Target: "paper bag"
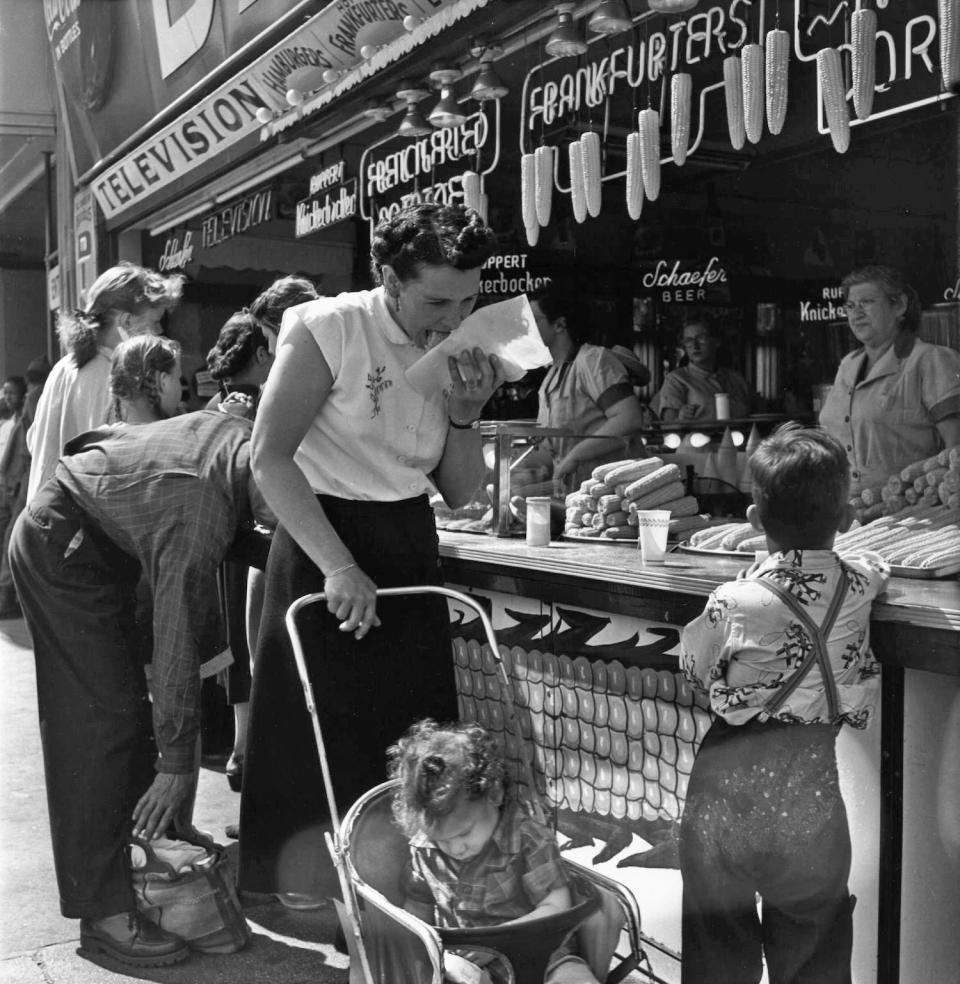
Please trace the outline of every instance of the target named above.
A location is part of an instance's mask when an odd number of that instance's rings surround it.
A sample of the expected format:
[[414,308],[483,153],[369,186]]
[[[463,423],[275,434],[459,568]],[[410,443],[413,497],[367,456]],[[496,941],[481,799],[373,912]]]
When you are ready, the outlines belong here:
[[451,379],[447,361],[450,356],[457,356],[465,349],[481,348],[487,355],[494,354],[501,359],[506,381],[516,382],[530,369],[548,365],[552,356],[542,340],[526,295],[520,295],[477,310],[465,319],[457,329],[406,370],[406,377],[413,387],[425,394],[450,387]]

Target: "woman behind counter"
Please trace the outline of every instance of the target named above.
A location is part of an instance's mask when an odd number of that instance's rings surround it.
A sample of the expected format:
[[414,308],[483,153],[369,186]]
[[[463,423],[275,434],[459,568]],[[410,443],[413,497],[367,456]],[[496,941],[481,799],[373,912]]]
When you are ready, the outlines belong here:
[[585,313],[578,297],[552,284],[546,290],[534,296],[531,305],[542,340],[551,353],[552,363],[540,387],[538,421],[541,426],[564,428],[580,437],[551,439],[549,448],[553,456],[553,478],[574,487],[599,463],[627,457],[624,441],[610,438],[625,438],[644,426],[642,408],[634,393],[631,378],[623,362],[610,349],[584,342],[587,329]]
[[860,345],[842,360],[819,417],[821,426],[843,443],[852,472],[851,496],[857,495],[865,488],[880,488],[906,465],[936,454],[941,448],[960,444],[960,353],[950,348],[926,343],[915,336],[920,323],[919,297],[897,268],[876,265],[854,270],[842,281],[849,327]]
[[265,386],[253,435],[253,468],[279,523],[267,563],[265,604],[258,642],[241,808],[240,879],[244,889],[282,894],[286,904],[315,905],[325,854],[319,826],[328,814],[312,732],[283,620],[290,602],[308,592],[325,591],[327,604],[308,611],[300,623],[340,810],[384,777],[384,748],[414,720],[427,715],[446,721],[457,714],[446,602],[436,596],[376,600],[376,588],[440,583],[438,540],[428,495],[434,485],[452,507],[467,502],[484,474],[478,421],[480,410],[504,377],[499,360],[477,348],[449,359],[449,391],[423,396],[406,381],[405,370],[457,327],[478,300],[481,266],[495,250],[495,237],[475,211],[424,203],[382,221],[371,239],[371,263],[376,289],[319,299],[291,309],[284,316],[275,364]]
[[737,371],[719,364],[719,353],[722,341],[722,333],[714,315],[704,310],[696,310],[685,314],[680,341],[687,358],[687,363],[668,373],[654,401],[654,408],[663,421],[712,420],[716,418],[715,395],[726,393],[729,398],[729,417],[734,418],[746,417],[754,407],[755,399],[747,380]]

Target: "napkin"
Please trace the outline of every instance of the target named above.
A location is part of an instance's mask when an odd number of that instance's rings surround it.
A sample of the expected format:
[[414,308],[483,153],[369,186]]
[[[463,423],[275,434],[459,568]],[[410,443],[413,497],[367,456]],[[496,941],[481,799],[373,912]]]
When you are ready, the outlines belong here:
[[506,381],[515,382],[531,369],[550,364],[551,356],[539,333],[532,310],[525,294],[483,307],[464,319],[459,327],[407,369],[406,376],[413,387],[425,394],[450,387],[450,374],[447,361],[450,356],[457,356],[465,349],[479,347],[487,354],[495,354],[501,359]]

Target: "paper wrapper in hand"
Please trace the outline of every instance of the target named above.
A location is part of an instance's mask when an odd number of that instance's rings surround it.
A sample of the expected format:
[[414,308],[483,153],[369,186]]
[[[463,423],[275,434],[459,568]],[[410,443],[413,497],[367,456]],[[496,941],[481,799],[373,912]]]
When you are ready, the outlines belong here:
[[501,359],[506,382],[518,381],[529,370],[551,363],[551,355],[541,338],[526,294],[490,305],[476,311],[466,318],[456,330],[406,370],[406,377],[413,387],[424,394],[450,388],[451,379],[447,361],[450,356],[458,357],[463,350],[479,347],[488,355],[495,354]]

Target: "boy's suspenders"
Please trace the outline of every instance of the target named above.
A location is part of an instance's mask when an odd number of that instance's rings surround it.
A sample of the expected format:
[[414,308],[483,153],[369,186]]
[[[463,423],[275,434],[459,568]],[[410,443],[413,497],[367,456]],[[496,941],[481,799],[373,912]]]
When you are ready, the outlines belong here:
[[804,625],[813,647],[791,678],[765,704],[762,711],[764,719],[774,715],[797,688],[815,663],[819,665],[825,688],[830,723],[836,723],[839,716],[839,703],[834,675],[830,666],[827,648],[827,641],[849,588],[849,580],[842,566],[840,579],[821,626],[815,623],[793,595],[780,585],[767,578],[758,578],[754,581],[778,596]]

